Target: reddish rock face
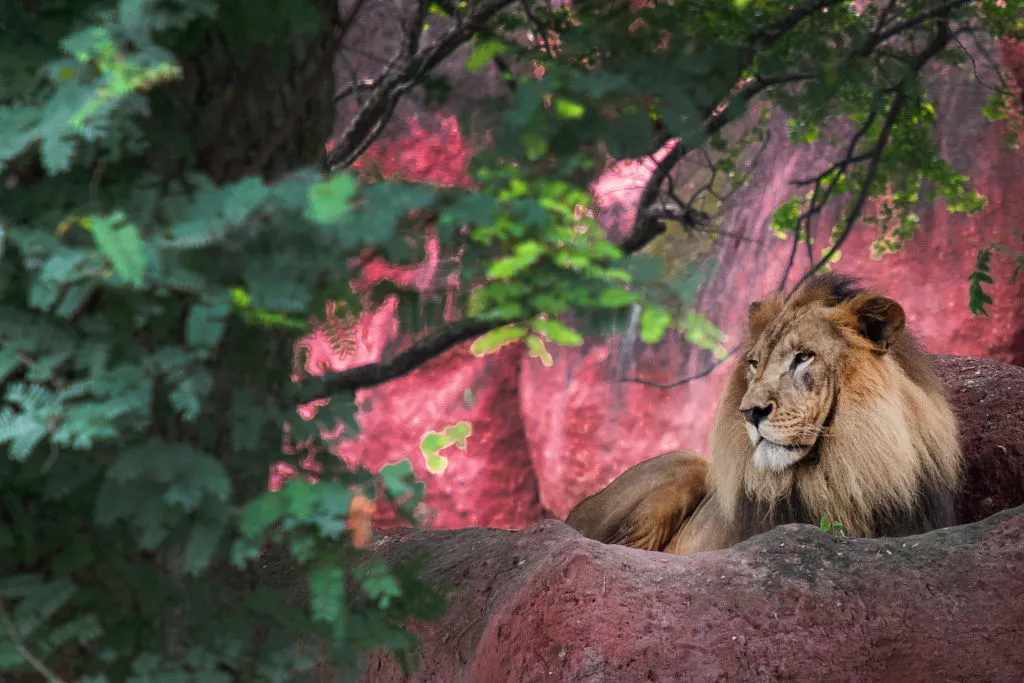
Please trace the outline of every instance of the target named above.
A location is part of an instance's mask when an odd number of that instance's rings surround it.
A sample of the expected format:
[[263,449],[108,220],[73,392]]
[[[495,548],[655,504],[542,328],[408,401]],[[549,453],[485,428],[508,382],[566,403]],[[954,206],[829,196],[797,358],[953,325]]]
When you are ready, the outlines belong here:
[[1024,601],[1010,598],[1024,592],[1024,509],[1019,508],[979,523],[901,539],[862,540],[836,537],[806,525],[787,525],[726,550],[679,557],[601,544],[583,538],[561,522],[551,520],[517,533],[478,529],[444,532],[401,532],[381,542],[379,551],[391,559],[426,552],[432,556],[428,577],[449,585],[449,611],[442,621],[413,628],[423,641],[421,669],[407,679],[388,655],[372,657],[363,679],[367,683],[445,681],[455,683],[483,681],[619,683],[629,681],[967,681],[1019,681],[1024,667]]
[[[475,358],[464,345],[404,379],[358,395],[371,406],[360,415],[362,431],[358,441],[341,443],[338,455],[374,468],[408,458],[426,482],[430,524],[441,529],[483,525],[518,528],[552,515],[563,519],[573,505],[637,462],[677,447],[704,450],[712,416],[729,364],[696,381],[666,390],[620,381],[623,365],[634,375],[665,383],[706,370],[709,356],[673,336],[655,347],[622,348],[621,339],[593,340],[576,349],[550,347],[556,363],[548,369],[513,346],[486,358]],[[994,241],[1010,244],[1024,212],[1024,154],[998,146],[1003,124],[987,124],[980,113],[989,92],[968,73],[946,70],[933,73],[931,89],[939,119],[935,133],[944,152],[989,200],[987,208],[976,216],[949,216],[941,206],[920,210],[922,228],[904,252],[870,260],[871,229],[861,226],[843,247],[839,268],[883,289],[903,303],[910,325],[931,351],[993,358],[1024,365],[1024,281],[1010,283],[1010,264],[995,257],[992,317],[972,317],[967,308],[967,278],[979,247]],[[732,236],[718,240],[708,255],[717,263],[709,281],[696,293],[696,306],[735,341],[742,336],[747,304],[779,286],[790,248],[769,231],[771,211],[795,192],[791,181],[821,169],[826,149],[788,147],[782,117],[777,117],[751,186],[736,195],[723,223]],[[434,115],[412,100],[404,100],[391,127],[368,154],[365,170],[444,184],[465,183],[468,142],[453,124],[450,110]],[[310,348],[308,371],[334,370],[380,359],[397,337],[391,305],[363,316],[358,355],[341,359],[330,353],[320,332],[302,343]],[[650,168],[640,162],[616,165],[594,188],[609,234],[620,237],[631,223],[633,207]],[[428,474],[418,445],[427,430],[438,430],[461,420],[473,424],[467,452],[449,451],[449,468],[441,475]],[[443,68],[453,80],[455,103],[502,95],[502,85],[488,69],[470,75],[453,58]],[[389,277],[415,287],[431,282],[439,259],[430,247],[420,268],[393,269],[377,259],[364,272],[366,281]],[[384,43],[398,38],[379,28],[392,25],[384,21],[366,24],[366,40]],[[1014,69],[1024,63],[1019,46],[1009,46],[1005,60]],[[824,237],[836,218],[833,210],[816,232]],[[996,498],[973,511],[979,515],[1003,504]],[[809,263],[802,249],[793,272],[802,273]],[[375,66],[350,56],[369,77]],[[386,527],[395,521],[385,514],[376,521]]]

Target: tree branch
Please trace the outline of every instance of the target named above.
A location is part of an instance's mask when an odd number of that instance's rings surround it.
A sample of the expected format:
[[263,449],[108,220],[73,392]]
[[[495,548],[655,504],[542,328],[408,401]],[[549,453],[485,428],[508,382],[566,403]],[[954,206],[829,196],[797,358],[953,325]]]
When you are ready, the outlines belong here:
[[389,63],[379,78],[375,79],[376,87],[336,141],[336,145],[327,154],[326,162],[330,168],[345,168],[355,161],[375,140],[388,121],[402,95],[417,82],[418,78],[439,64],[501,12],[518,0],[479,0],[471,4],[471,9],[449,30],[429,45],[421,49],[419,44],[423,28],[422,16],[430,5],[424,0],[419,0],[417,16],[408,24],[402,47]]
[[[877,109],[873,108],[868,120],[855,133],[844,159],[813,179],[798,182],[814,184],[811,208],[798,221],[789,258],[778,289],[782,292],[794,264],[802,230],[806,231],[810,269],[799,281],[794,291],[833,257],[848,236],[862,210],[893,126],[905,101],[902,90],[897,93],[877,144],[867,154],[855,154],[857,146],[876,118]],[[847,217],[843,230],[833,245],[818,262],[814,262],[811,241],[812,220],[825,207],[840,177],[850,165],[863,161],[871,161],[864,185]],[[668,155],[659,163],[642,193],[631,239],[642,247],[664,232],[666,227],[657,219],[661,213],[653,208],[661,192],[661,186],[669,177],[674,167],[687,154],[678,141]],[[969,0],[952,0],[938,7],[927,10],[884,31],[881,23],[870,41],[846,57],[843,61],[869,55],[877,46],[894,36],[917,26],[930,19],[944,18],[957,7],[967,4]],[[747,102],[770,86],[799,82],[811,78],[815,74],[795,73],[771,78],[757,75],[742,86],[733,98]],[[943,20],[934,39],[910,65],[915,74],[947,45],[953,37],[947,22]],[[652,386],[671,388],[706,376],[723,362],[724,357],[700,373],[666,384],[631,378],[622,381],[635,381]],[[799,21],[787,22],[798,13],[803,18],[834,3],[818,2],[805,6],[778,24],[793,29]],[[721,129],[726,124],[725,107],[720,107],[708,123],[709,134]],[[838,173],[825,189],[823,196],[818,199],[822,181],[834,172]],[[768,36],[783,35],[766,32]]]
[[[861,154],[856,153],[861,140],[874,123],[878,115],[881,104],[881,93],[876,93],[866,120],[855,132],[842,159],[833,164],[827,169],[813,178],[794,181],[796,185],[813,184],[812,196],[808,208],[797,220],[794,232],[794,239],[786,266],[784,270],[777,289],[780,292],[784,291],[794,265],[802,233],[806,233],[809,266],[815,265],[811,241],[813,224],[830,199],[833,192],[838,184],[845,176],[850,166],[865,160],[872,159],[878,150],[876,146],[869,152]],[[824,183],[824,193],[821,192]]]
[[305,400],[337,393],[380,385],[409,373],[429,360],[462,343],[502,326],[517,321],[511,318],[495,320],[468,319],[454,322],[429,333],[387,362],[379,362],[358,366],[336,374],[303,379],[301,392]]

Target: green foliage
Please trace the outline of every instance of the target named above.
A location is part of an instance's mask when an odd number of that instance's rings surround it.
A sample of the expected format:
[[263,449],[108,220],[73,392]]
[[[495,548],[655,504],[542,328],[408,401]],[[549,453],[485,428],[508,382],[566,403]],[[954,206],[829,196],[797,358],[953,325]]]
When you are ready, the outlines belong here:
[[822,532],[829,533],[833,533],[841,537],[845,537],[842,523],[838,521],[828,521],[828,514],[823,514],[819,522],[819,528]]
[[446,426],[441,432],[428,431],[421,441],[420,448],[426,462],[428,471],[434,474],[441,474],[445,471],[448,461],[447,457],[440,455],[440,451],[453,445],[462,452],[466,450],[468,437],[472,434],[472,428],[470,422],[462,421],[453,425]]
[[973,315],[989,315],[985,307],[994,303],[990,295],[984,290],[984,286],[994,284],[996,280],[992,278],[990,262],[993,254],[997,253],[1014,264],[1010,278],[1013,283],[1024,273],[1024,232],[1015,231],[1015,235],[1022,242],[1019,250],[997,243],[989,245],[979,250],[972,273],[968,276],[969,286],[969,309]]
[[[183,62],[212,30],[238,31],[232,40],[294,41],[325,26],[311,4],[272,2],[250,13],[241,3],[122,1],[48,5],[31,16],[32,32],[13,30],[28,9],[20,1],[0,11],[0,175],[7,183],[0,215],[0,433],[4,456],[0,462],[0,680],[32,671],[25,650],[66,680],[282,681],[310,675],[312,663],[296,646],[300,641],[337,663],[339,673],[351,676],[360,654],[383,644],[412,666],[416,642],[401,626],[409,617],[436,618],[442,605],[411,564],[388,565],[356,542],[355,523],[370,524],[353,502],[384,497],[411,521],[424,492],[405,462],[375,474],[329,459],[317,484],[295,479],[274,493],[265,490],[270,464],[283,459],[294,465],[321,447],[319,432],[345,424],[344,438],[358,435],[353,392],[336,394],[311,422],[299,418],[290,377],[291,345],[327,300],[348,291],[345,250],[390,243],[404,214],[433,200],[434,189],[394,184],[361,187],[350,173],[326,176],[309,166],[268,179],[254,173],[216,181],[200,157],[193,115],[205,110],[184,79]],[[268,557],[277,557],[309,585],[308,599],[272,586],[252,591],[248,575],[260,572]],[[280,454],[282,427],[291,441],[293,457]],[[267,16],[274,17],[270,34],[258,29]]]
[[990,274],[990,261],[992,253],[991,249],[981,249],[978,254],[973,271],[969,277],[969,309],[973,315],[988,315],[985,306],[993,303],[992,298],[983,290],[983,284],[990,284],[994,282]]

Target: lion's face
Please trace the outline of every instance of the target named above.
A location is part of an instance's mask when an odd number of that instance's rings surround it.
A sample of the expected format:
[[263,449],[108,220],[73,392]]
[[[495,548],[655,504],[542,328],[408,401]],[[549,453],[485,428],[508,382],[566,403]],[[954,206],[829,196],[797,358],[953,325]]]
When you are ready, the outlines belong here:
[[785,303],[775,297],[751,306],[751,336],[745,354],[747,387],[739,405],[745,428],[753,446],[753,465],[759,469],[780,473],[807,457],[826,433],[835,406],[844,366],[851,363],[881,363],[887,347],[887,340],[904,327],[903,311],[895,301],[874,295],[834,305],[808,297]]

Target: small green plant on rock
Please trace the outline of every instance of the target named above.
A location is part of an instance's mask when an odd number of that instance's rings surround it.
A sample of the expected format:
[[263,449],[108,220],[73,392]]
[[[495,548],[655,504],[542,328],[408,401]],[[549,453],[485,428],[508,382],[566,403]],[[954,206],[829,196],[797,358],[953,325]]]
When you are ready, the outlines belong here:
[[826,512],[822,516],[819,522],[819,529],[824,532],[829,533],[833,533],[844,538],[846,536],[844,532],[842,523],[838,521],[828,521],[828,516]]

